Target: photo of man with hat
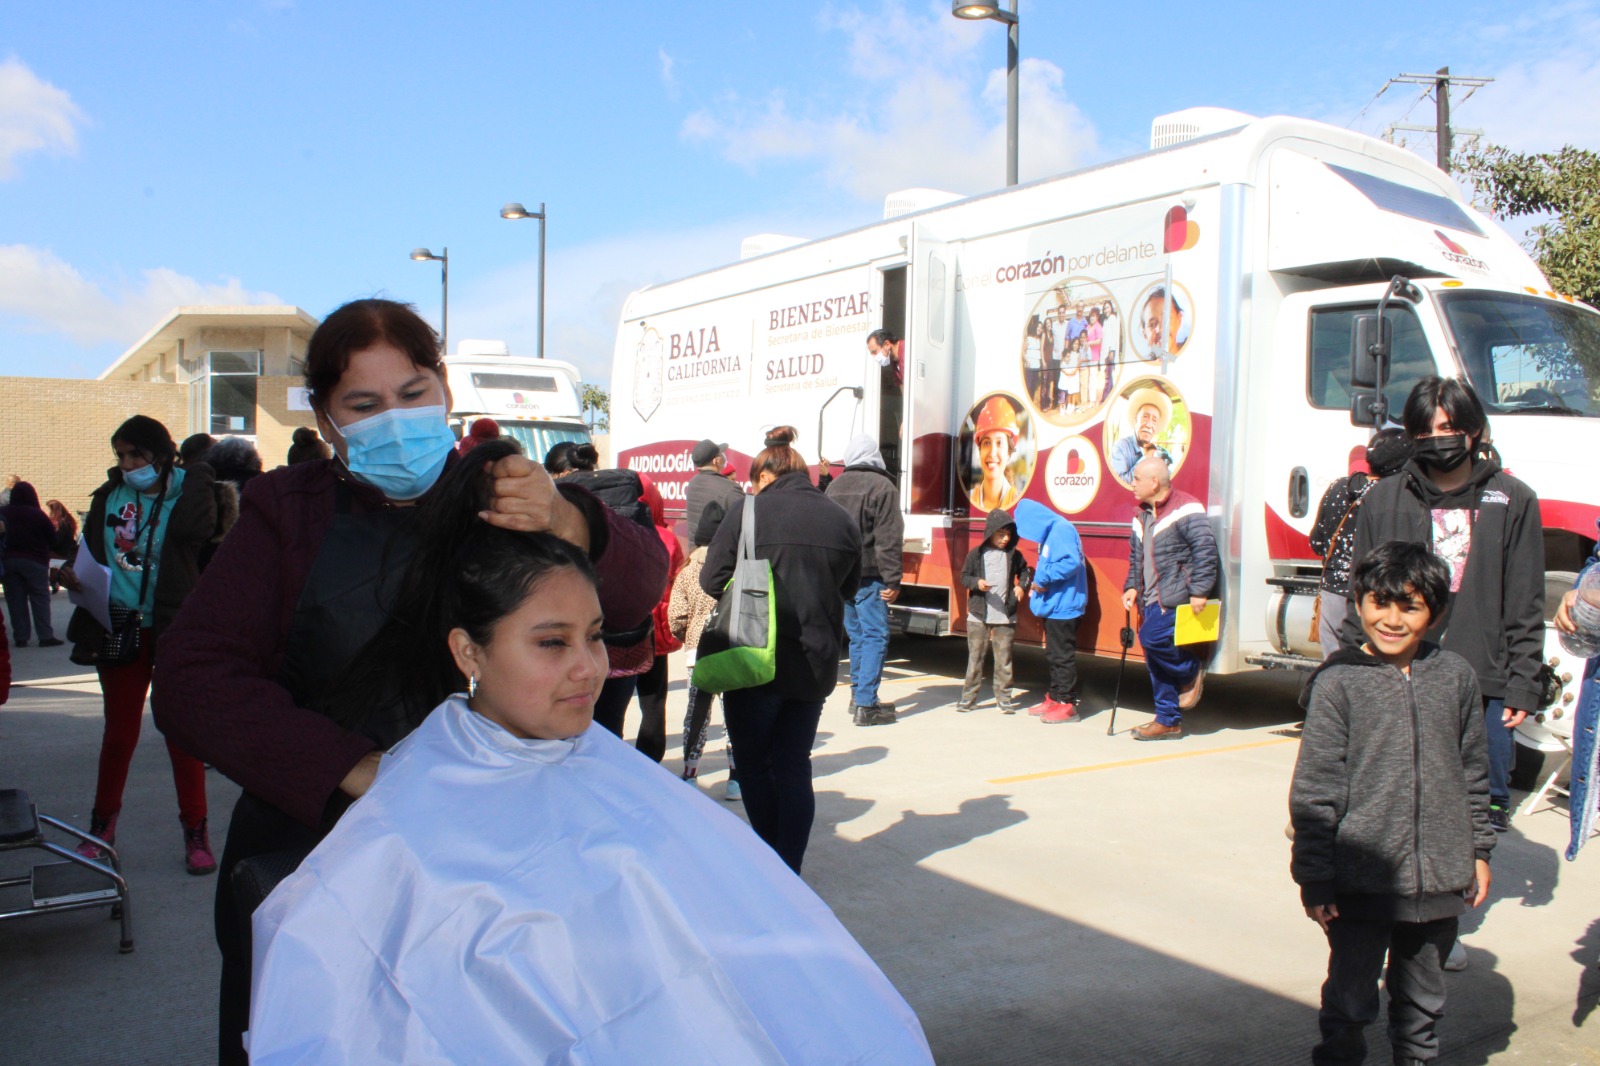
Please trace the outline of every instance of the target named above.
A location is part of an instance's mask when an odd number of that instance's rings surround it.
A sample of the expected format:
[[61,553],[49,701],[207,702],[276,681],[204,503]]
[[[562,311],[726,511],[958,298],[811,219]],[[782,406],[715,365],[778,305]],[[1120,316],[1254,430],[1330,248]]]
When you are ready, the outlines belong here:
[[1109,451],[1109,464],[1114,475],[1125,484],[1131,484],[1134,466],[1142,459],[1153,456],[1163,459],[1170,469],[1173,465],[1172,456],[1162,445],[1172,420],[1172,400],[1164,390],[1152,382],[1131,392],[1128,398],[1126,421],[1130,433],[1115,442]]

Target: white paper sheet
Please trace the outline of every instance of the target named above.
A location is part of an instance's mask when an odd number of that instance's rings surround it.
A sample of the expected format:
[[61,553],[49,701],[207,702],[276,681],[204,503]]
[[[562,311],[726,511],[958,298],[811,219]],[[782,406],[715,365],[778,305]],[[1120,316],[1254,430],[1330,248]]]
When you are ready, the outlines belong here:
[[110,609],[110,568],[96,561],[88,547],[86,537],[80,539],[76,556],[71,565],[79,585],[79,590],[69,590],[69,601],[88,610],[98,623],[109,632],[111,628]]

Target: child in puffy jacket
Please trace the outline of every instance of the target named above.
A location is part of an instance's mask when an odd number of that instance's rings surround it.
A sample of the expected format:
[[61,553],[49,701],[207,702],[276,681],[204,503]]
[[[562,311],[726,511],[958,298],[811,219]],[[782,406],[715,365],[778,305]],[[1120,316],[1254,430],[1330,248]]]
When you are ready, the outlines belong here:
[[[707,552],[708,543],[726,513],[720,503],[713,501],[703,510],[698,532],[692,539],[703,543],[692,551],[673,583],[669,594],[666,617],[669,632],[685,647],[686,669],[691,678],[701,632],[716,604],[715,600],[701,589],[699,579]],[[691,680],[687,690],[688,707],[684,724],[682,780],[695,781],[707,738],[713,694],[696,689]],[[729,775],[724,798],[732,801],[740,798],[740,790],[735,774],[731,744],[728,748]]]

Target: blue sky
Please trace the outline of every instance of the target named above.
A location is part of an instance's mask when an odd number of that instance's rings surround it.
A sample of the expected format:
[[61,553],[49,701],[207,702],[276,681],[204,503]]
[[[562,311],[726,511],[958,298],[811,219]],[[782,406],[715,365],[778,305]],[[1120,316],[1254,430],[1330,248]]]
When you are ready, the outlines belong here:
[[[451,337],[506,338],[516,351],[533,351],[537,223],[500,220],[501,203],[549,204],[547,354],[575,360],[590,379],[606,383],[616,315],[628,290],[735,259],[742,236],[767,231],[815,237],[878,218],[885,192],[916,185],[976,193],[1003,183],[1004,29],[952,19],[948,2],[535,4],[217,0],[134,4],[87,2],[0,6],[0,375],[94,376],[179,303],[284,302],[321,316],[345,300],[376,293],[411,301],[438,324],[439,266],[408,260],[413,246],[451,250]],[[1377,132],[1416,103],[1417,92],[1398,86],[1371,102],[1388,76],[1439,68],[1499,79],[1457,109],[1456,122],[1516,148],[1600,147],[1600,2],[1560,3],[1508,14],[1498,2],[1345,3],[1318,10],[1260,3],[1108,5],[1022,0],[1024,180],[1141,150],[1156,114],[1206,103],[1258,114],[1297,114]],[[1432,101],[1421,102],[1409,121],[1431,123]]]

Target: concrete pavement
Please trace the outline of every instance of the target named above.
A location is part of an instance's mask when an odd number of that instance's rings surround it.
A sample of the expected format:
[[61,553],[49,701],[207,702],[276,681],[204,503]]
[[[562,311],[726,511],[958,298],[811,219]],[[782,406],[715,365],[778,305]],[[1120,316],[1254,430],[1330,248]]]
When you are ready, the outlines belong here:
[[[818,815],[805,876],[891,977],[919,1014],[940,1063],[1278,1063],[1306,1061],[1327,950],[1319,932],[1302,914],[1287,870],[1286,787],[1295,756],[1296,679],[1262,674],[1211,680],[1185,740],[1139,745],[1125,731],[1149,719],[1150,693],[1141,669],[1130,665],[1115,737],[1105,735],[1115,662],[1085,663],[1087,722],[1049,727],[1026,715],[1000,716],[989,700],[973,715],[953,712],[966,652],[960,640],[897,640],[883,697],[898,703],[903,721],[890,727],[854,728],[843,685],[826,706],[815,762]],[[213,1061],[217,960],[210,933],[213,880],[185,874],[169,762],[148,718],[129,784],[119,839],[134,895],[137,951],[118,956],[115,925],[99,910],[0,923],[0,1063],[177,1064]],[[1600,993],[1600,842],[1572,865],[1559,858],[1568,825],[1564,809],[1519,818],[1496,850],[1494,893],[1484,913],[1467,919],[1470,970],[1451,976],[1449,1013],[1441,1026],[1445,1063],[1600,1063],[1600,1035],[1592,1018]],[[59,649],[20,648],[12,655],[19,685],[0,712],[0,787],[27,787],[41,810],[86,825],[100,731],[98,686]],[[217,848],[238,789],[213,772],[208,786]],[[701,784],[720,796],[725,764],[720,732],[712,734]],[[1018,680],[1043,682],[1043,656],[1020,652]],[[683,711],[681,659],[673,657],[672,728]],[[1373,1027],[1371,1063],[1390,1062],[1381,1025]],[[0,853],[0,875],[27,865],[26,853]],[[678,768],[675,739],[666,766]]]

